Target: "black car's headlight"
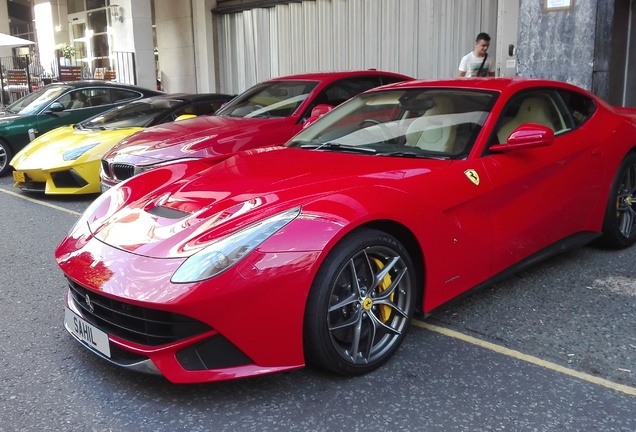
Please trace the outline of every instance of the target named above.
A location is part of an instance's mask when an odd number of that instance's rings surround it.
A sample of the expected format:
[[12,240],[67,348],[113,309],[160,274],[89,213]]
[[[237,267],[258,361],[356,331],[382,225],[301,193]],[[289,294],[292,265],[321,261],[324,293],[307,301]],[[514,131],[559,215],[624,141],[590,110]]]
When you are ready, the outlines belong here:
[[189,283],[196,282],[211,278],[232,267],[262,243],[294,219],[300,214],[301,208],[297,207],[264,219],[243,229],[213,242],[200,251],[186,259],[170,279],[172,283]]

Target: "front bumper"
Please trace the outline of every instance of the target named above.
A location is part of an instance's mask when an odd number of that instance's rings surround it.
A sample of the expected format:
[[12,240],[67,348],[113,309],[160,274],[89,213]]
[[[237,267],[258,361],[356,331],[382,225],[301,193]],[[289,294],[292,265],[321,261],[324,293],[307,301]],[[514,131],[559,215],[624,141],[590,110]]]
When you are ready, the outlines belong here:
[[32,192],[38,192],[48,194],[57,194],[74,195],[100,193],[99,172],[99,161],[93,161],[73,166],[47,169],[20,169],[18,166],[13,173],[13,177],[15,182],[14,186],[22,190]]
[[[106,356],[80,340],[83,345],[111,363],[140,372],[160,374],[176,384],[219,381],[296,369],[304,366],[302,332],[305,302],[312,276],[297,263],[314,261],[315,254],[285,252],[276,254],[276,260],[269,254],[252,253],[231,272],[226,272],[211,280],[193,284],[171,284],[170,277],[182,261],[138,256],[111,247],[93,238],[85,242],[67,237],[56,251],[56,257],[70,284],[65,306],[79,317],[108,335],[110,356]],[[186,331],[165,323],[185,323]],[[86,303],[87,293],[94,313]],[[114,318],[116,314],[124,315],[124,319]]]

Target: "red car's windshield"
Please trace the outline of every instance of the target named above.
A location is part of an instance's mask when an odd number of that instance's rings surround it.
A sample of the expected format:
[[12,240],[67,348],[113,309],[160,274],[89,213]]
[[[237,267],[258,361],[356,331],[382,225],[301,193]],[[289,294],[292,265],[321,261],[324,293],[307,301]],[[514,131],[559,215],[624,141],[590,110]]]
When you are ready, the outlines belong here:
[[296,110],[318,84],[316,81],[270,81],[255,86],[240,95],[217,112],[216,115],[223,116],[251,118],[276,118],[287,117],[293,114]]
[[492,92],[458,89],[432,88],[399,89],[369,92],[358,96],[327,114],[296,136],[287,146],[322,150],[343,151],[392,156],[458,158],[468,154],[496,99],[496,93]]

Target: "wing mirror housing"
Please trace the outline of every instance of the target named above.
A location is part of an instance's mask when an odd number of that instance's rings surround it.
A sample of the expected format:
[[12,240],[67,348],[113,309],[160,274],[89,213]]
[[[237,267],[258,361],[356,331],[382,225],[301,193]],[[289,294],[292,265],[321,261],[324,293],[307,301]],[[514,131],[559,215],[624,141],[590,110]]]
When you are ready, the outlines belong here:
[[550,128],[543,125],[527,123],[520,126],[513,131],[508,138],[506,143],[502,144],[497,144],[490,147],[491,152],[506,152],[515,150],[549,146],[554,142],[554,131]]
[[65,108],[63,104],[59,102],[53,102],[49,107],[49,111],[54,113],[61,112],[65,110]]
[[310,117],[306,121],[303,127],[304,129],[313,123],[325,114],[334,109],[334,106],[326,104],[318,104],[312,109]]

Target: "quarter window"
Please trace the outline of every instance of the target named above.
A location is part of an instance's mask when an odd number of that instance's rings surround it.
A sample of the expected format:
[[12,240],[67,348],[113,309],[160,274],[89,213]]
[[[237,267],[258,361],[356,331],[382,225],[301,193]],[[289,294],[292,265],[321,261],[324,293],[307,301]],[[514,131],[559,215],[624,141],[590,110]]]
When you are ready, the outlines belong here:
[[574,128],[578,127],[590,118],[597,108],[595,101],[589,97],[573,91],[560,90],[559,93],[563,100],[574,122]]

